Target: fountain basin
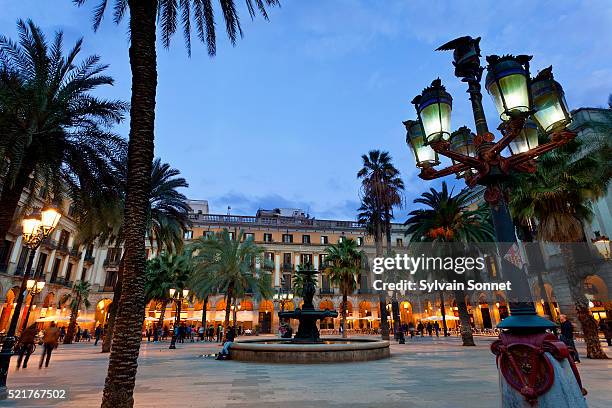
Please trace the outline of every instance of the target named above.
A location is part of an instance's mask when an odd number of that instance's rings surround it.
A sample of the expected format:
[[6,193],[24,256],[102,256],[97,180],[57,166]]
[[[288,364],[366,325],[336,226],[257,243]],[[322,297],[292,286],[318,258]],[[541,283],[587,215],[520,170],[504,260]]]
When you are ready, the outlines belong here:
[[322,338],[323,343],[308,344],[291,342],[286,339],[278,339],[268,338],[266,339],[242,340],[233,343],[230,349],[231,359],[239,361],[270,363],[295,363],[304,364],[366,361],[390,358],[389,341],[359,338],[344,339],[340,338]]

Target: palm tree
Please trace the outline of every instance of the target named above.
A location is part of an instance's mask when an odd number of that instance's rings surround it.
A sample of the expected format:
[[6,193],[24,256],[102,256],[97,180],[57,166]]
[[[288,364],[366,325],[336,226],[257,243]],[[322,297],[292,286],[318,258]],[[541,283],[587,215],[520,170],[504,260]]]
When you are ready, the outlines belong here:
[[[91,55],[78,63],[83,39],[78,40],[66,55],[63,51],[63,31],[58,31],[50,44],[43,33],[31,20],[17,22],[19,41],[15,42],[5,36],[0,36],[0,126],[2,133],[0,140],[0,161],[6,164],[3,185],[0,195],[0,245],[4,245],[4,237],[12,224],[21,196],[32,177],[38,190],[43,192],[47,201],[58,201],[58,197],[110,183],[115,183],[116,165],[127,153],[127,145],[124,139],[110,132],[110,127],[122,120],[128,106],[125,102],[97,98],[91,92],[105,86],[112,86],[115,80],[104,74],[109,65],[101,64],[99,55]],[[37,188],[30,188],[31,195]]]
[[[158,158],[153,162],[152,175],[152,191],[149,197],[149,206],[147,212],[146,234],[152,248],[155,247],[157,251],[180,252],[182,248],[184,232],[190,225],[188,214],[190,210],[187,199],[178,189],[188,187],[187,181],[179,176],[180,172]],[[76,216],[78,228],[78,241],[83,244],[89,244],[96,241],[119,247],[124,244],[124,215],[126,182],[126,165],[120,166],[119,185],[93,190],[89,194],[84,190],[78,196]],[[124,268],[125,250],[118,269],[117,279],[114,289],[114,300],[110,307],[108,323],[103,342],[102,352],[110,352],[114,330],[114,324],[121,295]]]
[[[463,243],[471,243],[494,242],[494,231],[490,219],[489,211],[483,203],[475,209],[470,211],[469,206],[479,193],[478,191],[465,189],[455,195],[448,188],[444,181],[439,192],[432,188],[413,201],[414,203],[423,204],[427,208],[411,211],[404,225],[408,226],[405,232],[405,236],[410,236],[411,243],[427,242],[442,243],[454,242]],[[465,299],[466,295],[464,290],[455,290],[454,294],[458,309],[461,325],[462,342],[464,346],[474,346],[470,320]],[[453,275],[453,279],[462,279],[465,275]],[[442,310],[444,310],[444,298],[441,296]],[[450,280],[444,272],[442,279]]]
[[[216,40],[213,4],[211,0],[184,0],[179,2],[167,0],[114,0],[114,22],[119,23],[129,9],[130,59],[132,82],[128,184],[126,202],[126,258],[127,284],[122,294],[126,302],[118,317],[119,335],[117,339],[120,345],[111,353],[103,397],[102,406],[116,408],[133,406],[133,395],[140,342],[140,330],[144,317],[144,273],[145,265],[144,248],[147,201],[151,189],[150,178],[154,149],[154,127],[157,79],[156,36],[157,24],[161,24],[162,45],[169,47],[171,39],[176,30],[178,18],[183,27],[187,49],[190,54],[192,17],[200,40],[206,43],[209,55],[214,55],[216,51]],[[233,45],[242,32],[234,0],[219,0],[228,36]],[[279,5],[278,0],[245,0],[251,19],[259,12],[267,20],[266,6]],[[94,10],[94,29],[98,28],[104,15],[108,0],[99,0]],[[80,6],[87,0],[74,0]]]
[[82,304],[87,308],[90,306],[90,302],[88,298],[90,291],[90,284],[85,281],[78,281],[73,287],[71,293],[64,294],[60,299],[60,305],[67,303],[70,299],[70,306],[71,312],[69,324],[63,343],[66,344],[71,344],[75,333],[75,329],[77,324],[77,319],[79,310]]
[[[584,278],[579,274],[570,243],[584,241],[583,223],[590,222],[593,216],[592,207],[593,202],[606,194],[612,173],[610,162],[611,149],[606,145],[599,149],[593,151],[593,144],[586,141],[576,139],[563,147],[539,157],[538,169],[535,173],[518,175],[511,184],[513,191],[510,201],[510,206],[513,217],[523,221],[534,218],[538,221],[537,235],[540,240],[560,243],[561,253],[564,261],[567,280],[571,295],[582,329],[587,347],[587,358],[602,359],[608,358],[600,346],[596,322],[588,309],[588,300],[584,293]],[[584,150],[588,150],[590,154],[584,154]]]
[[[363,166],[356,175],[362,180],[361,192],[362,196],[362,204],[360,217],[362,221],[369,212],[370,217],[368,224],[373,232],[376,248],[376,257],[382,257],[382,251],[383,232],[385,233],[387,244],[387,254],[391,255],[391,221],[393,217],[393,207],[401,205],[404,185],[399,176],[399,171],[393,166],[391,157],[388,152],[382,152],[378,150],[373,150],[362,156]],[[385,293],[379,292],[379,305],[381,312],[382,339],[389,339],[389,330],[387,318]],[[396,315],[395,321],[397,325],[399,321]],[[395,306],[392,310],[399,310]]]
[[190,282],[191,290],[198,296],[216,291],[225,294],[226,309],[224,324],[224,337],[228,327],[232,302],[244,294],[252,291],[256,297],[269,298],[272,293],[270,274],[255,268],[257,260],[261,260],[264,248],[256,245],[252,239],[244,239],[244,231],[240,231],[234,240],[226,228],[222,231],[210,237],[201,237],[192,244],[190,248],[193,252],[194,274]]
[[357,286],[357,280],[360,274],[363,257],[363,253],[359,249],[357,242],[351,238],[343,240],[336,244],[332,244],[325,248],[326,256],[326,265],[324,271],[329,277],[330,281],[337,286],[338,286],[342,294],[341,323],[343,328],[342,337],[346,339],[346,315],[348,303],[348,295],[354,292]]
[[[316,288],[317,282],[312,274],[303,274],[297,273],[293,276],[292,283],[292,287],[293,291],[297,296],[301,296],[303,292],[305,284],[312,283]],[[297,272],[304,270],[307,271],[312,270],[312,265],[308,264],[301,264],[297,266],[296,271]]]

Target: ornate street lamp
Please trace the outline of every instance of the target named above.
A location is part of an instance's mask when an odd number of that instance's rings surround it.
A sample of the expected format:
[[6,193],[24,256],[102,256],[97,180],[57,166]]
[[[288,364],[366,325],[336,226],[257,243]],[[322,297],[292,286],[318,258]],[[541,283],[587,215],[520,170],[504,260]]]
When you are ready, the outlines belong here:
[[[467,83],[476,129],[475,137],[466,127],[448,135],[445,126],[450,125],[450,98],[437,80],[412,102],[417,106],[418,120],[425,131],[427,142],[435,153],[451,158],[453,165],[437,170],[437,157],[430,153],[430,157],[436,157],[435,164],[424,165],[419,144],[411,143],[422,179],[430,180],[453,174],[464,176],[468,187],[486,186],[484,197],[490,206],[503,276],[511,282],[512,290],[509,294],[511,316],[504,319],[498,326],[502,331],[500,338],[492,346],[492,350],[497,356],[497,364],[506,382],[530,402],[549,391],[555,376],[552,361],[537,350],[562,348],[555,336],[545,331],[555,327],[554,323],[537,315],[526,275],[514,262],[518,248],[515,232],[502,185],[509,174],[515,172],[534,172],[536,168],[535,158],[572,140],[577,135],[566,128],[571,120],[561,86],[553,79],[551,68],[544,69],[531,81],[529,73],[530,56],[487,56],[487,74],[485,85],[494,102],[502,122],[500,126],[502,137],[496,141],[494,135],[489,131],[482,104],[481,81],[484,68],[480,66],[480,39],[467,36],[452,40],[437,50],[454,50],[455,75]],[[567,360],[576,374],[576,380],[573,384],[570,379],[563,379],[560,383],[581,385],[573,360]],[[534,123],[549,137],[546,143],[538,145],[538,131]],[[430,106],[439,106],[428,113],[424,111]],[[509,157],[501,154],[506,150],[511,151]],[[447,101],[448,107],[440,108],[443,101]],[[567,355],[565,350],[559,350],[560,355]],[[558,362],[566,359],[555,355]],[[575,392],[582,388],[577,388],[567,392]]]
[[175,322],[172,333],[171,341],[169,349],[176,349],[176,343],[178,331],[180,325],[180,321],[181,309],[184,299],[188,298],[189,294],[189,289],[182,289],[169,288],[169,296],[175,303],[175,308],[176,312],[175,317]]
[[22,328],[22,332],[27,328],[27,324],[32,307],[33,309],[34,300],[34,296],[38,295],[43,290],[46,283],[44,279],[37,281],[34,279],[28,279],[26,286],[27,291],[30,295],[30,306],[28,307],[26,315],[23,324]]
[[439,78],[431,82],[431,85],[423,90],[422,94],[415,97],[412,102],[415,105],[420,122],[424,131],[426,144],[442,140],[449,140],[451,129],[450,121],[452,108],[452,96],[446,91]]
[[418,167],[426,167],[438,165],[440,163],[437,154],[430,145],[425,144],[425,137],[420,122],[412,120],[403,122],[406,128],[407,133],[406,138],[406,142],[411,148],[415,158]]
[[0,399],[5,392],[7,376],[13,349],[15,342],[15,336],[21,310],[28,287],[28,282],[36,252],[43,240],[50,236],[58,224],[61,217],[60,212],[55,208],[51,206],[45,206],[42,211],[35,211],[22,219],[22,239],[24,246],[28,248],[29,252],[29,259],[22,280],[15,307],[8,330],[4,339],[0,353]]
[[552,72],[552,65],[538,73],[531,83],[531,91],[534,111],[533,118],[545,133],[549,133],[564,129],[571,121],[571,116],[565,98],[564,92],[560,84],[554,80]]

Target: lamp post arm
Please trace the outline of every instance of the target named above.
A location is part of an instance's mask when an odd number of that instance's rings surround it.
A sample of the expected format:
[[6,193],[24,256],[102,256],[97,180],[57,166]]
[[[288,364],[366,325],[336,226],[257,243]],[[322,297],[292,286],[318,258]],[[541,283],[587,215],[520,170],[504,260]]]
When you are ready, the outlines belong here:
[[470,167],[477,167],[481,164],[479,160],[475,158],[455,152],[450,150],[450,143],[447,141],[439,141],[431,144],[433,150],[437,153],[450,158],[459,162],[467,165]]
[[510,142],[516,138],[524,127],[526,119],[524,116],[520,116],[500,125],[500,130],[502,134],[502,138],[484,153],[487,157],[492,157],[500,154],[502,150],[508,146]]
[[557,148],[566,144],[576,137],[576,133],[571,131],[563,130],[564,131],[557,132],[551,135],[551,141],[547,143],[538,146],[530,150],[513,156],[507,159],[512,167],[516,167],[534,158]]
[[432,167],[426,167],[422,168],[419,177],[425,180],[431,180],[449,175],[460,172],[470,169],[470,166],[465,164],[459,163],[454,165],[453,165],[440,170],[437,170]]

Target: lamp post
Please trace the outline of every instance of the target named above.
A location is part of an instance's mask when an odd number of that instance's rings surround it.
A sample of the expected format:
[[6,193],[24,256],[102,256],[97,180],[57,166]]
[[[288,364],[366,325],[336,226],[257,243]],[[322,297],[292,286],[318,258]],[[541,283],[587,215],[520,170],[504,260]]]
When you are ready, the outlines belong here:
[[[488,127],[482,103],[481,82],[484,67],[480,66],[480,39],[466,36],[451,41],[436,50],[454,50],[455,75],[467,83],[476,129],[475,135],[466,127],[452,133],[450,123],[453,101],[438,78],[412,101],[416,109],[418,120],[404,122],[407,132],[407,142],[413,151],[417,167],[421,168],[420,177],[426,181],[454,174],[464,178],[469,188],[479,185],[486,187],[484,198],[490,207],[503,274],[511,283],[512,300],[510,304],[511,316],[503,320],[498,326],[502,331],[500,338],[492,346],[492,350],[497,356],[498,366],[507,383],[525,397],[525,401],[532,402],[549,390],[554,382],[554,371],[550,361],[540,350],[547,350],[556,357],[566,355],[566,349],[547,330],[555,326],[552,322],[537,315],[532,301],[526,273],[511,261],[519,250],[503,184],[511,172],[536,172],[535,158],[569,142],[577,135],[565,128],[571,119],[561,86],[554,80],[551,67],[543,70],[533,79],[529,73],[529,62],[532,57],[525,55],[489,56],[485,84],[487,91],[492,97],[502,122],[499,128],[503,136],[496,142]],[[438,171],[439,155],[450,158],[453,164]],[[538,130],[549,138],[546,143],[538,146]],[[559,357],[558,361],[569,361],[580,385],[580,380],[572,360]],[[511,154],[506,157],[501,154],[507,147]],[[504,403],[511,404],[509,400],[504,399]]]
[[170,298],[175,302],[175,306],[176,311],[174,328],[173,328],[170,346],[169,345],[169,349],[176,349],[176,343],[178,331],[180,323],[180,317],[183,300],[187,298],[189,294],[189,290],[187,289],[178,290],[172,287],[169,291]]
[[60,211],[51,206],[46,206],[40,211],[36,211],[22,219],[22,238],[24,245],[29,251],[29,259],[22,280],[15,307],[7,333],[4,339],[0,353],[0,399],[4,397],[6,393],[6,384],[9,367],[14,345],[16,340],[15,336],[21,310],[27,290],[29,277],[30,277],[32,266],[36,252],[43,240],[50,236],[58,224],[61,217]]
[[34,279],[28,279],[26,286],[27,290],[31,298],[30,302],[30,306],[28,307],[26,315],[23,324],[22,329],[22,333],[26,329],[29,318],[30,313],[33,306],[34,301],[34,297],[42,291],[45,285],[45,281],[42,277],[41,280],[37,281]]
[[292,301],[294,296],[293,293],[288,292],[281,288],[273,295],[273,302],[278,303],[279,303],[281,308],[281,312],[284,312],[286,302]]

